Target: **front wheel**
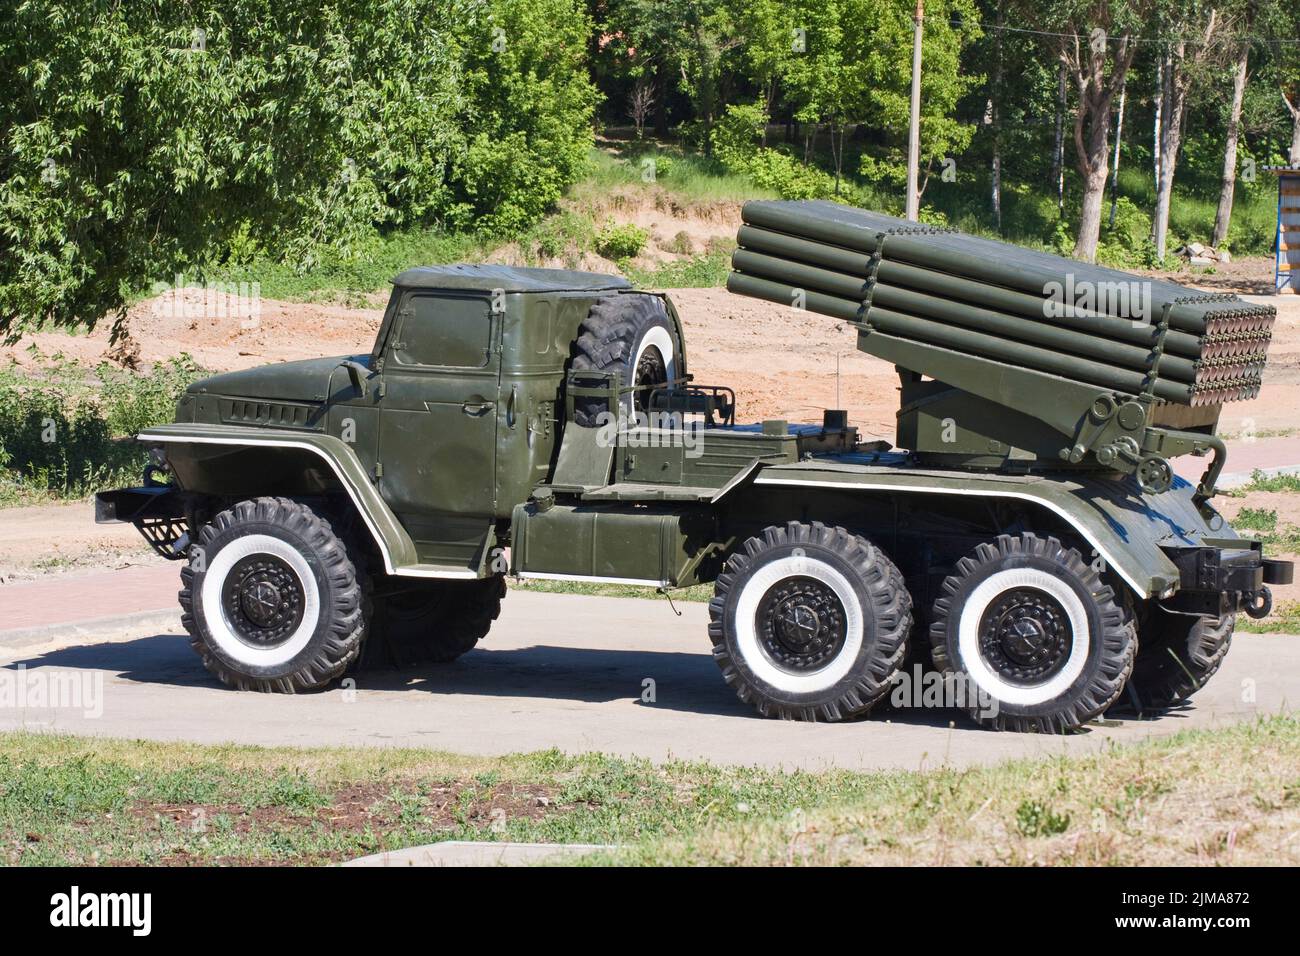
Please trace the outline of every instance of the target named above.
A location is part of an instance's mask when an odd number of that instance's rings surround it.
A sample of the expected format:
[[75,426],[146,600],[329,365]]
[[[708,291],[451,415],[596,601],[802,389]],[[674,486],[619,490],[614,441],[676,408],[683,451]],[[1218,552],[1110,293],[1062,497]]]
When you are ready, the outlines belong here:
[[961,560],[942,585],[942,596],[935,602],[930,634],[932,659],[937,669],[957,681],[962,703],[978,723],[999,730],[1062,732],[1073,730],[1102,713],[1118,697],[1132,669],[1137,642],[1132,618],[1122,601],[1075,549],[1069,548],[1056,539],[1027,533],[1018,536],[1002,535]]
[[302,503],[283,498],[266,497],[243,501],[222,512],[202,529],[182,571],[182,622],[203,665],[222,682],[235,688],[290,693],[324,687],[343,673],[359,654],[367,626],[366,604],[359,575],[345,545],[325,518]]
[[715,584],[715,595],[709,605],[714,656],[728,684],[763,715],[789,719],[838,721],[864,714],[887,693],[905,655],[912,620],[910,597],[893,562],[870,542],[842,528],[791,522],[783,528],[770,526],[731,556]]

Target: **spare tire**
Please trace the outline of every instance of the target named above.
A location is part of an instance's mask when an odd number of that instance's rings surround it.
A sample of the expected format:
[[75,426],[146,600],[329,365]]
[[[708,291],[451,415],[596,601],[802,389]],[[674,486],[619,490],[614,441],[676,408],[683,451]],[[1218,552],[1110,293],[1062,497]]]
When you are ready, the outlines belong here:
[[[622,403],[625,416],[646,409],[651,390],[643,387],[668,383],[682,374],[683,356],[677,329],[661,297],[643,293],[623,293],[603,297],[595,302],[581,326],[574,347],[572,370],[617,372],[621,386],[636,385],[643,389],[624,396]],[[598,398],[580,397],[575,403],[575,422],[584,427],[596,427],[601,413],[608,410],[608,404]]]

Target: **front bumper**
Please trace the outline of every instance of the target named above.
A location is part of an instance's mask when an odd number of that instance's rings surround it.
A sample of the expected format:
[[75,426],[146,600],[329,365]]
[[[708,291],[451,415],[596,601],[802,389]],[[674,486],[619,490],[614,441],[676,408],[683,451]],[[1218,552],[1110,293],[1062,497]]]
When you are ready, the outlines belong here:
[[1263,558],[1260,542],[1243,539],[1226,539],[1219,541],[1203,541],[1200,546],[1176,547],[1163,549],[1179,570],[1180,578],[1177,592],[1163,603],[1170,610],[1215,617],[1241,610],[1254,617],[1264,617],[1271,608],[1270,584],[1291,584],[1294,577],[1294,564],[1286,560]]
[[164,557],[175,560],[184,558],[189,545],[189,501],[186,494],[168,485],[148,485],[142,487],[119,489],[97,493],[95,497],[95,523],[131,522],[155,551]]

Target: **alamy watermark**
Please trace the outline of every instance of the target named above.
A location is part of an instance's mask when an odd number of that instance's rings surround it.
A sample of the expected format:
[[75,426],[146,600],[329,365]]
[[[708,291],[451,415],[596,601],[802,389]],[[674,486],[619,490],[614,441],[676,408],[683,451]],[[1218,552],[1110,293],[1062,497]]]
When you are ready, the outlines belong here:
[[86,719],[97,719],[103,716],[104,696],[104,675],[100,671],[54,668],[27,669],[25,665],[20,664],[10,668],[0,669],[0,709],[63,710],[79,711]]
[[636,410],[630,413],[621,407],[616,415],[607,410],[596,415],[597,442],[600,447],[620,446],[630,448],[684,448],[686,457],[700,457],[703,453],[701,431],[691,423],[687,423],[680,412]]
[[155,282],[150,290],[154,299],[152,310],[154,317],[180,319],[215,319],[237,318],[243,329],[260,328],[261,310],[261,291],[259,282],[225,282],[211,281],[201,284],[187,284],[184,275],[177,273],[173,283]]
[[915,664],[911,671],[901,670],[893,676],[889,699],[890,704],[896,709],[958,709],[971,711],[981,718],[995,717],[999,712],[999,701],[963,673],[943,673]]
[[1096,313],[1144,324],[1149,323],[1151,315],[1151,283],[1144,280],[1096,282],[1084,279],[1079,281],[1072,272],[1066,274],[1064,283],[1054,280],[1043,284],[1043,313],[1046,318],[1061,318],[1082,313]]

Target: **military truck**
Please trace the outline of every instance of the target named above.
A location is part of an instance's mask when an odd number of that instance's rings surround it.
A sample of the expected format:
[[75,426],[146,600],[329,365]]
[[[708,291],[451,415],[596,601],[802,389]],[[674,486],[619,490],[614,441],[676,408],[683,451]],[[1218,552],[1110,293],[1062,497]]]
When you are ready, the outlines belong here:
[[[1291,581],[1291,564],[1263,557],[1259,541],[1238,536],[1210,504],[1226,449],[1215,433],[1221,402],[1257,391],[1269,310],[1160,285],[1155,319],[1139,323],[1075,301],[1053,318],[1043,278],[1137,281],[1131,277],[828,203],[753,203],[746,205],[729,289],[833,316],[855,327],[860,348],[897,365],[901,383],[896,443],[864,439],[837,409],[813,424],[735,423],[735,392],[691,375],[681,323],[671,300],[610,275],[478,264],[416,268],[399,274],[371,352],[221,374],[195,383],[180,398],[174,421],[138,435],[152,455],[143,486],[99,494],[97,520],[133,522],[160,553],[182,562],[180,602],[193,649],[216,678],[239,689],[292,692],[326,687],[367,656],[400,664],[451,661],[483,640],[500,610],[508,576],[677,588],[711,582],[709,641],[725,682],[764,716],[837,722],[867,714],[920,661],[966,692],[958,701],[979,724],[998,729],[1063,733],[1123,702],[1151,712],[1187,699],[1217,670],[1230,645],[1236,613],[1267,614],[1271,584]],[[1199,486],[1175,478],[1167,458],[1182,453],[1214,455]]]

